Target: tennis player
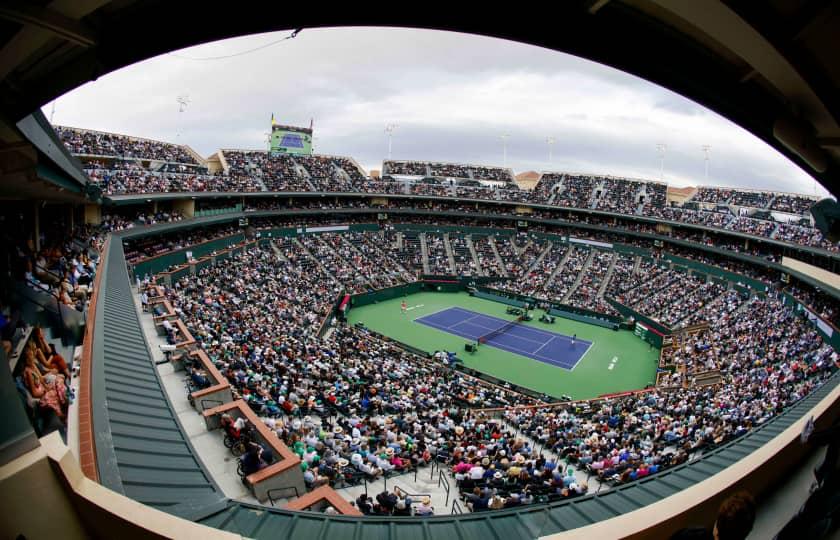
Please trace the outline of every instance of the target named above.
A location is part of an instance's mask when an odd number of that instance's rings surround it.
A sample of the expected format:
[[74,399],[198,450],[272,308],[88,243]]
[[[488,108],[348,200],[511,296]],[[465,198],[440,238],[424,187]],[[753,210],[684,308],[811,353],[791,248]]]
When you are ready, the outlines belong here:
[[573,334],[572,338],[571,336],[571,346],[574,347],[577,338],[576,334]]
[[407,304],[405,300],[404,299],[401,303],[401,312],[404,316],[407,312]]

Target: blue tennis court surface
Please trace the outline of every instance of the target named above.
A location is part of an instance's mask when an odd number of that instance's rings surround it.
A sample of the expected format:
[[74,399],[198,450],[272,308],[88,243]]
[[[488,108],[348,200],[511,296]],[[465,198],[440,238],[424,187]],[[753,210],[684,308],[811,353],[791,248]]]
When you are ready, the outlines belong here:
[[[493,336],[482,346],[491,346],[572,371],[591,346],[592,342],[578,338],[573,345],[571,337],[519,324],[499,335]],[[508,324],[510,321],[457,307],[453,307],[432,314],[417,318],[415,322],[474,341],[483,336]]]

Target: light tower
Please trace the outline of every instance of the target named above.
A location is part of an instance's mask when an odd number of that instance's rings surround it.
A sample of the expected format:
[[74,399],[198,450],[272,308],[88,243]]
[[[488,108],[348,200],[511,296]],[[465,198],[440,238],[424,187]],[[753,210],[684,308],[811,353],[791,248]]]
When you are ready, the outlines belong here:
[[658,143],[656,146],[657,152],[660,158],[660,179],[664,182],[664,168],[665,156],[667,148],[667,145],[663,143]]
[[498,137],[502,140],[503,144],[503,166],[506,167],[506,151],[507,139],[511,136],[508,134],[503,134]]
[[392,144],[393,132],[398,128],[398,124],[388,124],[384,130],[388,135],[388,158],[390,161],[392,154]]
[[711,145],[702,145],[701,148],[704,154],[705,179],[706,184],[708,184],[709,176],[709,161],[710,159],[709,154],[711,149]]
[[546,138],[546,143],[548,144],[549,154],[549,164],[552,165],[553,163],[553,146],[556,142],[556,138],[552,136]]
[[182,94],[177,97],[176,100],[179,105],[179,113],[184,113],[187,107],[190,102],[188,94]]
[[[181,94],[176,97],[176,101],[179,106],[179,113],[184,113],[186,109],[190,102],[188,94]],[[178,139],[180,135],[181,121],[179,120],[178,124],[178,129],[176,133],[176,139]]]

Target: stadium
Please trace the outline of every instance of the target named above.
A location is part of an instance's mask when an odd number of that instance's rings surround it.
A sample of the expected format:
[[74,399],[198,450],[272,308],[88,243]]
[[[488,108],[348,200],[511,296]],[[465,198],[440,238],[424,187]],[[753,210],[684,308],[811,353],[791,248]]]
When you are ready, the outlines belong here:
[[[0,212],[4,228],[2,308],[4,422],[0,481],[5,502],[0,528],[9,538],[656,538],[747,538],[752,538],[829,537],[840,523],[836,463],[840,383],[840,250],[837,200],[770,189],[671,185],[667,180],[559,169],[518,175],[507,165],[384,157],[373,171],[353,156],[317,153],[315,128],[271,121],[266,149],[220,148],[205,157],[184,137],[174,141],[50,122],[40,108],[58,95],[137,61],[211,40],[285,28],[371,24],[439,28],[513,39],[603,62],[673,89],[732,119],[799,166],[835,197],[840,193],[838,79],[829,59],[839,20],[836,1],[801,7],[779,2],[762,14],[712,1],[701,14],[691,7],[647,2],[570,2],[559,9],[571,31],[557,36],[549,22],[509,20],[386,17],[366,8],[318,15],[289,8],[273,27],[262,8],[245,3],[211,24],[185,28],[178,23],[203,8],[200,3],[108,2],[0,7],[4,22]],[[661,63],[643,61],[656,50]]]

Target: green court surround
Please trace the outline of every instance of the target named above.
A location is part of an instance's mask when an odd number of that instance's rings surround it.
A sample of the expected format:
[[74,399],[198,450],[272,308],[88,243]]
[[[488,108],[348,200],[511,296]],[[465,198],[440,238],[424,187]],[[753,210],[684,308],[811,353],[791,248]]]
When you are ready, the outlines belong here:
[[[574,335],[593,342],[592,347],[572,371],[488,346],[482,346],[475,355],[464,351],[465,339],[415,322],[414,319],[454,306],[460,307],[493,316],[511,320],[515,317],[505,314],[507,306],[498,302],[472,297],[467,292],[420,292],[350,309],[347,320],[352,324],[360,322],[372,330],[413,347],[430,352],[441,349],[457,352],[467,367],[530,389],[556,397],[568,395],[575,399],[589,399],[605,394],[641,389],[654,381],[660,350],[651,347],[627,330],[617,331],[558,317],[553,325],[537,321],[542,311],[534,311],[534,320],[524,324],[567,335]],[[400,306],[404,298],[410,309],[403,316]]]

